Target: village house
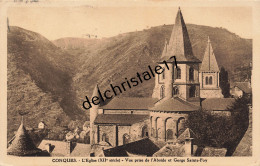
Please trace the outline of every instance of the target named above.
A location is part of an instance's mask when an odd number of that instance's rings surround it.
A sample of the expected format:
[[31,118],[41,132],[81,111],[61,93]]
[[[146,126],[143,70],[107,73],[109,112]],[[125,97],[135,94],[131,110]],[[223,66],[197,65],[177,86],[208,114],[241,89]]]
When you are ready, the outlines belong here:
[[45,129],[47,125],[46,125],[44,121],[40,121],[38,125],[38,129]]
[[230,88],[230,93],[233,97],[238,98],[236,97],[241,97],[247,95],[245,96],[251,95],[252,91],[251,85],[250,82],[236,82],[232,84]]

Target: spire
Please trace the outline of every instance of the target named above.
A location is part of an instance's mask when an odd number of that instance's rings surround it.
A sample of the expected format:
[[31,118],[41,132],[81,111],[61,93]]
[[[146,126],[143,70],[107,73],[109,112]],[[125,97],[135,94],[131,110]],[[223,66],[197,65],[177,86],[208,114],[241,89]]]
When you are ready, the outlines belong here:
[[204,56],[201,67],[200,71],[213,71],[218,72],[219,70],[219,68],[214,54],[210,39],[209,40],[209,36],[208,38],[207,46],[206,48]]
[[9,155],[24,156],[28,156],[37,154],[37,153],[41,151],[37,148],[36,147],[33,142],[26,130],[23,124],[23,121],[22,121],[20,126],[19,129],[18,129],[14,139],[11,143],[12,144],[8,147],[7,152]]
[[170,40],[168,46],[168,50],[166,55],[162,55],[162,56],[164,59],[168,59],[168,57],[175,56],[178,62],[199,62],[197,63],[201,62],[193,55],[192,48],[188,33],[182,14],[180,7],[179,9],[175,20],[175,24],[173,28]]

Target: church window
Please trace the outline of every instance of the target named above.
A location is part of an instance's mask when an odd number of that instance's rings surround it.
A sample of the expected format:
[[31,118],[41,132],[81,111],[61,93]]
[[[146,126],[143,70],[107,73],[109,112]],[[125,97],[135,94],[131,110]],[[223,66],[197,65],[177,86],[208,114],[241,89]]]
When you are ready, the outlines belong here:
[[168,140],[172,140],[173,138],[173,130],[172,129],[168,129],[166,132],[166,139]]
[[165,89],[164,85],[162,85],[160,91],[160,97],[162,100],[165,96]]
[[143,125],[142,132],[142,138],[147,137],[148,137],[148,129],[146,125],[144,127]]
[[165,79],[165,69],[163,68],[164,71],[162,73],[162,79]]
[[180,94],[179,93],[179,91],[178,87],[174,87],[173,90],[173,96],[176,95]]
[[128,134],[124,134],[123,137],[123,145],[124,145],[130,142],[130,136]]
[[189,97],[195,97],[195,93],[196,89],[195,86],[191,86],[189,90]]
[[185,119],[186,118],[183,117],[179,118],[179,119],[177,123],[177,134],[178,136],[182,134],[185,130],[186,129],[185,124]]
[[205,79],[205,84],[208,85],[209,81],[207,76]]
[[212,76],[210,76],[209,79],[209,84],[212,85]]
[[192,81],[194,80],[194,69],[191,67],[189,70],[189,80]]
[[181,70],[178,66],[177,71],[177,79],[181,79]]
[[109,143],[109,139],[106,133],[105,132],[102,136],[102,141]]

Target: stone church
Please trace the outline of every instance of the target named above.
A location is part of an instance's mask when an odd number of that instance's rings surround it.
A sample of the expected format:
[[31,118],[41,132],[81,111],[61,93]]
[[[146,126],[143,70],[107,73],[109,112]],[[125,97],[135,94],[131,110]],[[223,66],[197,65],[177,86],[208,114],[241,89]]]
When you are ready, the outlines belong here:
[[[166,42],[162,53],[161,60],[158,64],[165,68],[165,60],[169,66],[169,70],[165,70],[165,74],[156,75],[155,80],[155,86],[151,98],[119,97],[115,97],[110,102],[105,105],[94,105],[90,110],[90,143],[93,145],[105,142],[114,147],[122,145],[148,137],[152,140],[163,141],[170,141],[177,138],[187,127],[186,124],[189,113],[196,111],[206,106],[212,106],[213,111],[224,111],[233,100],[224,99],[219,86],[219,69],[209,38],[205,50],[204,58],[202,62],[194,56],[187,29],[180,9],[179,8],[169,42]],[[98,86],[96,86],[92,95],[100,97],[98,91]],[[175,56],[179,67],[175,69],[174,61],[171,56]]]

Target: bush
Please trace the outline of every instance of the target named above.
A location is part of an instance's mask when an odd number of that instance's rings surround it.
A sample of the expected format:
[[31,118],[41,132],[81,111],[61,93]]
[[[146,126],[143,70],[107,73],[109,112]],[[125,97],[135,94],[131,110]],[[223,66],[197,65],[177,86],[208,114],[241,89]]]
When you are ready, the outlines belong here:
[[202,110],[191,113],[189,116],[188,126],[196,133],[198,137],[196,141],[198,145],[203,146],[208,146],[223,147],[228,149],[233,148],[237,145],[242,138],[247,129],[248,125],[248,104],[251,99],[247,97],[237,98],[234,103],[229,109],[231,112],[231,116],[221,116],[210,114],[210,111]]

